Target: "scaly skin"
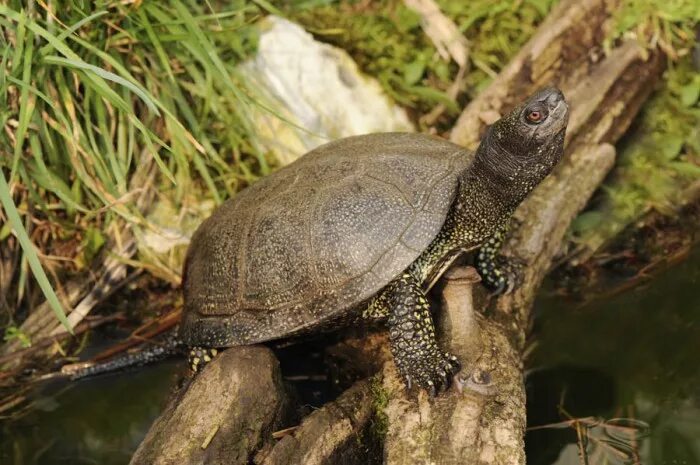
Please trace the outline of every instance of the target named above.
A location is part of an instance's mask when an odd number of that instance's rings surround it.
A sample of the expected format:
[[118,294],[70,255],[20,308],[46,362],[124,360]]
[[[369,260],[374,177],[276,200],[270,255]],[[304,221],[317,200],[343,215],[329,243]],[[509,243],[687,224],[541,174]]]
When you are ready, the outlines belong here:
[[196,346],[190,348],[188,355],[188,361],[191,369],[194,374],[202,370],[204,366],[212,360],[218,353],[217,349],[213,348],[209,348]]
[[470,249],[483,243],[479,256],[479,268],[485,270],[482,278],[488,287],[496,287],[500,291],[508,287],[509,271],[499,271],[492,259],[496,258],[499,265],[508,263],[496,254],[502,241],[504,227],[497,226],[507,224],[510,208],[500,212],[493,208],[491,222],[461,221],[455,212],[451,213],[444,228],[428,248],[411,266],[408,270],[385,287],[370,303],[362,314],[363,318],[373,320],[386,320],[389,329],[391,349],[398,369],[409,388],[414,385],[424,388],[434,395],[438,389],[447,387],[450,377],[460,366],[455,356],[440,349],[436,339],[434,325],[425,293],[433,275],[441,270],[444,260],[461,249]]
[[512,291],[519,282],[519,277],[522,265],[512,260],[508,260],[499,253],[507,234],[507,228],[503,228],[492,235],[480,248],[476,256],[475,265],[484,285],[491,290],[496,295],[508,293]]
[[[564,133],[568,113],[558,105],[563,99],[545,91],[497,122],[488,132],[477,151],[474,163],[460,178],[458,192],[442,229],[430,245],[402,275],[392,281],[372,300],[361,316],[371,319],[387,318],[392,352],[398,369],[409,387],[414,384],[435,393],[437,387],[446,385],[450,375],[459,365],[455,357],[440,350],[436,338],[428,302],[425,296],[426,290],[443,270],[445,261],[459,250],[479,249],[476,265],[485,285],[499,293],[512,290],[517,280],[518,264],[504,259],[499,253],[512,214],[529,193],[552,169],[562,156]],[[529,125],[524,119],[534,109],[542,113],[552,111],[555,117],[540,134],[536,130],[537,124]]]

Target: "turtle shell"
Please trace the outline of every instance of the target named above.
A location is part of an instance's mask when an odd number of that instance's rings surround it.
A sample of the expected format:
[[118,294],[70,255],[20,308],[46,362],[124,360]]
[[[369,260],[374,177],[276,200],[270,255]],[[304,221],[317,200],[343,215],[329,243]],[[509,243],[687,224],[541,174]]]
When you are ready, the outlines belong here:
[[383,133],[346,138],[323,145],[251,186],[224,203],[200,226],[193,236],[186,258],[183,276],[185,308],[179,336],[188,344],[221,347],[261,342],[311,330],[346,315],[373,296],[417,259],[441,229],[456,193],[459,174],[473,161],[473,154],[459,146],[431,136],[405,133]]

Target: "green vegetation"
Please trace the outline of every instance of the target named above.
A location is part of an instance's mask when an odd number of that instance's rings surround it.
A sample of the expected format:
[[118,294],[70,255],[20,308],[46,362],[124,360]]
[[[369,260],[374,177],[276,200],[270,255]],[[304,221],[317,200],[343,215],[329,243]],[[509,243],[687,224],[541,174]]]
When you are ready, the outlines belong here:
[[461,108],[458,104],[475,95],[490,82],[534,32],[555,1],[551,0],[475,0],[466,9],[464,3],[444,0],[438,2],[447,16],[451,17],[469,41],[469,71],[465,77],[466,88],[463,96],[456,102],[446,94],[457,74],[457,64],[449,64],[440,58],[431,42],[421,29],[419,16],[399,0],[382,0],[372,2],[343,2],[300,9],[290,7],[286,12],[290,18],[300,23],[320,40],[333,44],[348,51],[364,72],[377,78],[387,93],[402,105],[413,108],[418,115],[428,112],[436,105],[441,103],[447,106],[448,117],[442,124],[447,128]]
[[389,400],[389,396],[382,384],[382,380],[381,375],[376,375],[371,378],[371,383],[370,387],[372,394],[372,404],[374,412],[370,426],[373,436],[381,440],[386,436],[388,429],[388,418],[385,412]]
[[614,236],[651,208],[667,214],[673,214],[676,208],[683,200],[683,187],[700,178],[700,74],[691,67],[690,60],[685,59],[666,72],[664,85],[646,104],[635,127],[620,144],[617,165],[612,176],[606,181],[595,208],[580,215],[571,227],[576,241],[595,249]]
[[445,0],[437,0],[445,13],[452,18],[469,41],[472,71],[466,76],[468,96],[473,97],[489,84],[491,80],[508,62],[534,33],[551,8],[556,4],[556,0],[478,0],[469,2],[469,8],[465,8],[464,3]]
[[[256,32],[251,23],[264,13],[259,6],[240,0],[216,9],[192,0],[169,0],[165,2],[76,2],[68,0],[46,3],[14,1],[0,7],[0,62],[5,71],[0,76],[0,199],[10,223],[2,222],[0,241],[6,241],[13,226],[23,250],[16,279],[18,293],[12,296],[19,303],[31,281],[27,279],[27,262],[59,315],[63,315],[30,241],[42,252],[43,264],[56,278],[82,271],[106,242],[105,234],[118,234],[126,224],[146,230],[152,227],[138,198],[154,186],[179,212],[206,197],[219,201],[269,171],[269,163],[256,144],[247,114],[253,102],[251,91],[237,74],[236,65],[255,48]],[[143,176],[157,166],[155,177]]]
[[651,47],[659,46],[673,61],[685,55],[693,45],[695,40],[695,29],[700,21],[700,4],[695,0],[622,0],[620,8],[615,16],[610,39],[612,41],[631,34]]
[[377,78],[387,93],[400,104],[425,112],[438,103],[445,103],[455,114],[457,110],[455,103],[445,92],[455,71],[444,61],[436,57],[436,51],[421,29],[419,15],[406,7],[400,0],[382,0],[360,5],[350,2],[330,4],[299,10],[291,8],[287,11],[289,17],[303,26],[320,40],[337,46],[347,51],[365,73]]

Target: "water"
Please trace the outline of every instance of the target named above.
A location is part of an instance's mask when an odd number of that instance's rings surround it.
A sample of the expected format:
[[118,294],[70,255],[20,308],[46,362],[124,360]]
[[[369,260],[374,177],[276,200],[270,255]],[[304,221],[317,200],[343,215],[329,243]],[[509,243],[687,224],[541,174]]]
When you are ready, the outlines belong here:
[[126,374],[109,375],[70,384],[59,382],[46,386],[37,393],[37,409],[17,421],[0,421],[0,465],[125,465],[145,435],[150,425],[160,412],[176,379],[176,373],[184,366],[185,360],[162,363]]
[[[576,310],[575,304],[555,297],[543,297],[536,303],[535,338],[537,344],[528,361],[528,419],[531,430],[527,434],[528,463],[536,465],[580,465],[583,450],[589,464],[700,465],[700,252],[699,248],[689,259],[653,280],[650,285],[604,301],[596,301]],[[59,383],[46,386],[38,393],[38,408],[17,421],[0,422],[0,463],[4,465],[125,464],[164,404],[185,361],[173,361],[122,374],[93,379],[70,385]],[[308,388],[311,400],[324,391],[319,385]],[[282,360],[285,374],[291,373]]]
[[606,300],[593,302],[572,311],[572,303],[555,297],[544,297],[536,303],[535,338],[537,344],[528,363],[531,370],[527,384],[529,405],[528,421],[530,428],[582,417],[594,417],[590,424],[581,423],[531,430],[527,435],[529,464],[581,464],[579,444],[583,443],[591,463],[637,463],[655,465],[700,465],[700,248],[685,262],[663,273],[646,286]]

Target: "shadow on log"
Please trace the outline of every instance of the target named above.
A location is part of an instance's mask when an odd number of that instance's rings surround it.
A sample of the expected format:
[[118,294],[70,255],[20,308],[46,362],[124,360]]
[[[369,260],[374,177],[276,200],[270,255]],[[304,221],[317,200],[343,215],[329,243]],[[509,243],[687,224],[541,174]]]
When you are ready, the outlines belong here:
[[260,346],[231,348],[225,351],[208,364],[186,389],[171,398],[169,405],[156,421],[132,458],[130,465],[190,465],[207,463],[237,465],[247,465],[254,452],[272,439],[272,432],[284,425],[289,411],[289,403],[283,385],[278,362],[271,350]]
[[259,465],[347,465],[368,462],[370,454],[377,455],[369,430],[371,418],[374,412],[372,391],[369,380],[357,382],[337,399],[310,414],[299,426],[285,429],[281,435],[273,434],[288,424],[293,409],[283,384],[278,362],[271,350],[261,346],[230,348],[218,356],[182,391],[173,396],[165,410],[156,421],[132,458],[130,465],[254,464]]
[[368,428],[373,411],[373,398],[369,380],[365,380],[356,383],[336,400],[325,405],[311,414],[290,434],[283,437],[269,452],[264,450],[257,455],[254,461],[256,465],[347,465],[370,462],[368,455],[374,452],[371,447]]

